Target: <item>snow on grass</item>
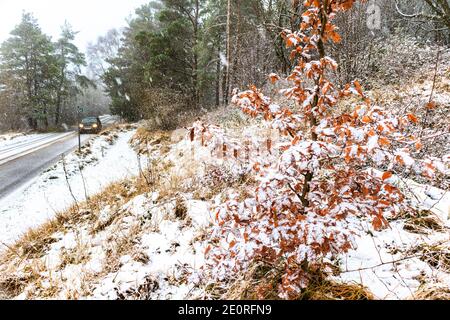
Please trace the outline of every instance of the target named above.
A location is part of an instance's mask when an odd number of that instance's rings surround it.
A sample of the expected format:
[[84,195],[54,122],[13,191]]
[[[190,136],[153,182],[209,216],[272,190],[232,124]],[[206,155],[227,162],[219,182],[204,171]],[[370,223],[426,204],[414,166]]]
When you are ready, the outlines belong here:
[[[183,220],[175,216],[175,201],[161,206],[154,206],[151,195],[146,199],[138,197],[125,206],[132,215],[125,222],[129,224],[137,223],[139,219],[148,218],[147,225],[152,227],[154,231],[146,231],[139,240],[137,250],[146,257],[148,257],[148,261],[137,261],[127,254],[120,259],[121,265],[119,270],[106,276],[94,290],[91,299],[117,299],[121,296],[131,296],[139,290],[138,288],[151,282],[152,286],[151,290],[146,291],[146,298],[159,300],[176,299],[187,299],[201,296],[202,291],[195,287],[195,283],[187,282],[188,275],[196,272],[204,263],[205,244],[200,240],[206,229],[212,222],[209,216],[209,205],[205,202],[188,200],[186,216]],[[149,211],[148,207],[155,207]]]
[[[189,276],[203,266],[205,246],[202,240],[206,230],[212,222],[209,216],[209,204],[200,201],[186,200],[186,211],[184,217],[176,217],[176,200],[167,202],[155,202],[153,193],[136,196],[116,211],[115,221],[103,230],[95,233],[90,232],[86,224],[80,225],[78,229],[51,235],[55,240],[39,260],[43,265],[40,272],[41,280],[39,284],[31,284],[14,299],[26,299],[30,296],[41,298],[45,291],[53,289],[52,298],[67,299],[96,299],[107,300],[144,298],[149,299],[184,299],[201,297],[204,293],[195,283],[188,281]],[[115,243],[120,236],[127,237],[127,233],[135,245],[117,257],[118,267],[112,267],[108,259],[111,243]],[[100,215],[113,215],[111,208],[105,208]],[[142,226],[141,232],[137,231],[136,226]],[[110,267],[114,270],[105,273]],[[116,212],[121,212],[120,217]]]
[[[85,191],[88,196],[96,194],[112,182],[139,174],[136,155],[128,143],[135,131],[119,132],[116,139],[111,135],[95,137],[90,143],[90,147],[85,148],[82,156],[74,152],[68,155],[51,168],[22,189],[17,191],[0,201],[0,241],[9,244],[16,240],[29,229],[39,226],[55,216],[57,212],[62,211],[73,205],[74,200],[69,189],[69,184],[77,201],[85,201]],[[65,177],[64,164],[67,172],[68,182]]]
[[[196,282],[198,272],[205,264],[204,256],[210,228],[215,222],[211,212],[211,205],[225,190],[221,190],[209,201],[201,201],[192,194],[205,184],[206,163],[218,163],[206,149],[194,148],[190,142],[184,140],[171,146],[167,153],[161,153],[162,145],[156,143],[149,157],[167,169],[158,169],[158,175],[164,177],[156,187],[137,192],[122,202],[112,200],[95,211],[88,212],[86,218],[50,236],[53,240],[38,259],[24,262],[15,272],[19,275],[27,272],[28,264],[41,263],[39,283],[31,283],[15,298],[106,299],[198,299],[207,296],[203,287]],[[421,248],[428,246],[437,250],[450,247],[448,228],[438,231],[430,230],[424,234],[410,232],[405,227],[408,222],[405,218],[395,218],[390,223],[390,228],[374,233],[369,224],[355,218],[354,223],[359,226],[362,236],[357,239],[357,246],[347,254],[339,257],[339,265],[343,272],[332,279],[342,282],[360,283],[368,288],[377,299],[404,299],[413,297],[424,283],[450,287],[449,273],[445,266],[429,264]],[[109,182],[123,178],[138,171],[136,156],[127,143],[133,132],[125,132],[111,140],[111,136],[96,138],[80,159],[75,153],[66,157],[66,168],[75,195],[80,201],[84,200],[84,191],[78,165],[84,166],[83,170],[89,195],[99,191]],[[23,227],[15,229],[2,226],[12,240],[31,225],[38,225],[49,218],[42,213],[50,207],[47,199],[38,201],[39,195],[53,193],[62,197],[51,204],[57,208],[57,201],[61,201],[59,208],[66,207],[72,203],[65,180],[62,162],[40,177],[14,204],[9,206],[11,221],[18,221]],[[423,210],[430,210],[432,214],[448,222],[448,192],[406,180],[412,204]],[[25,213],[29,209],[39,218],[32,221]],[[13,219],[14,208],[19,208],[21,213]],[[127,183],[127,188],[136,188],[132,184]],[[217,284],[225,289],[228,284]],[[169,161],[176,166],[166,165]],[[392,183],[405,183],[399,180]],[[40,212],[37,205],[43,206]]]
[[450,191],[442,190],[429,185],[423,185],[411,180],[406,181],[408,189],[412,194],[411,199],[413,203],[420,209],[429,210],[439,217],[439,219],[447,225],[447,227],[450,227]]
[[[430,229],[427,235],[416,234],[405,230],[406,221],[402,219],[393,220],[389,228],[380,232],[374,232],[371,226],[358,220],[353,221],[360,226],[362,237],[357,238],[357,247],[346,255],[342,256],[340,266],[343,272],[339,277],[334,277],[335,280],[351,283],[353,282],[360,283],[365,286],[374,294],[377,299],[402,299],[413,298],[419,288],[425,283],[434,283],[450,287],[450,274],[445,270],[445,266],[433,266],[425,261],[419,248],[425,246],[435,247],[441,245],[448,250],[450,246],[450,235],[448,231],[450,214],[450,192],[427,185],[420,184],[410,179],[401,179],[392,176],[392,183],[397,184],[406,193],[412,204],[417,210],[426,210],[442,224],[444,228],[440,233]],[[192,170],[189,166],[184,165],[179,158],[179,154],[191,154],[196,162],[209,163],[212,157],[204,149],[198,148],[191,152],[189,142],[183,141],[173,148],[169,156],[174,162],[182,164],[178,170]],[[383,172],[376,172],[381,176]],[[449,252],[442,252],[443,255]]]
[[[395,175],[388,180],[388,181],[401,189],[410,201],[412,206],[419,210],[426,210],[432,212],[442,223],[448,227],[450,227],[450,191],[443,190],[432,186],[418,183],[411,179],[403,179]],[[378,177],[382,176],[383,172],[373,169],[371,169],[372,174]]]
[[345,282],[354,282],[366,286],[374,295],[378,299],[387,299],[391,300],[412,298],[423,282],[431,283],[432,281],[446,284],[450,286],[450,274],[438,270],[420,259],[420,254],[411,253],[420,246],[446,242],[448,247],[449,243],[449,233],[437,233],[427,236],[413,234],[405,231],[403,221],[393,221],[388,229],[375,234],[370,233],[368,226],[360,226],[367,234],[357,240],[358,247],[341,257],[341,266],[343,273],[335,279]]
[[[10,276],[23,274],[29,275],[30,266],[39,264],[39,282],[31,281],[16,295],[16,299],[41,298],[80,299],[136,299],[140,298],[167,299],[197,298],[203,296],[204,292],[188,279],[204,264],[205,241],[207,231],[212,223],[209,203],[192,199],[192,195],[177,192],[161,197],[159,191],[149,192],[145,188],[123,202],[110,201],[108,205],[99,206],[98,211],[90,211],[80,220],[67,224],[59,231],[48,236],[50,244],[42,249],[37,259],[27,259],[16,268],[14,260],[8,261],[13,270]],[[69,173],[77,172],[72,160],[68,162],[66,167]],[[124,192],[136,188],[127,182]],[[88,154],[83,163],[94,161]]]
[[[404,219],[396,219],[390,222],[389,228],[380,232],[373,232],[371,227],[361,221],[357,222],[361,233],[365,235],[357,239],[357,247],[341,257],[340,264],[343,273],[334,279],[346,282],[354,282],[366,286],[374,295],[378,299],[387,299],[391,300],[413,298],[418,289],[425,283],[429,284],[435,283],[450,287],[450,275],[449,270],[445,270],[446,266],[432,266],[426,262],[423,247],[447,248],[440,254],[447,255],[450,245],[449,221],[450,217],[450,192],[427,185],[423,185],[409,179],[401,179],[397,176],[390,177],[390,182],[400,187],[410,200],[412,206],[416,208],[419,212],[424,210],[431,217],[437,218],[435,221],[442,225],[442,230],[438,231],[430,229],[424,234],[409,232],[406,227],[408,221]],[[373,174],[381,176],[383,172],[372,169]]]

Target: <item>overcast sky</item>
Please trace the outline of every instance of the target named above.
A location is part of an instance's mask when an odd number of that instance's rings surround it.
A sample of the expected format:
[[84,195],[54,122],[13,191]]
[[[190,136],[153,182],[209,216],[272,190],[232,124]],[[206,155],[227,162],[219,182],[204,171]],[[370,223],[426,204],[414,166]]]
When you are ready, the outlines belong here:
[[11,31],[21,20],[22,11],[32,12],[37,19],[44,33],[49,34],[54,41],[58,36],[65,19],[72,25],[74,30],[79,32],[76,39],[76,43],[81,50],[85,51],[88,41],[94,42],[98,36],[103,35],[109,30],[113,28],[119,28],[126,25],[125,19],[134,13],[134,9],[150,1],[147,0],[0,0],[0,43],[8,38]]

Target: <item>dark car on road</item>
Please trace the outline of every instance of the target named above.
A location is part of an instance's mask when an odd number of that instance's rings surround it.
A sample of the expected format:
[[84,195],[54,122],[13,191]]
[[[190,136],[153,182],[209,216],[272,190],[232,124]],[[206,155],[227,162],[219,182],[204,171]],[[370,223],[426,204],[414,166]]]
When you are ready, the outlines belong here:
[[79,129],[81,134],[88,133],[93,133],[97,134],[100,133],[102,129],[102,125],[101,121],[99,117],[89,117],[84,119],[83,119],[79,125]]

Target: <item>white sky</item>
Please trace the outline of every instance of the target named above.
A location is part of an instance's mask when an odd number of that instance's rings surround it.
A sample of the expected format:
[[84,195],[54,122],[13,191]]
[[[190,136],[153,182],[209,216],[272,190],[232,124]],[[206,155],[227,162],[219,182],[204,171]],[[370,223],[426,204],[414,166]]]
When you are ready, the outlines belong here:
[[109,30],[113,28],[119,28],[126,25],[125,19],[131,15],[137,7],[150,1],[148,0],[0,0],[0,43],[7,39],[10,33],[16,25],[20,23],[23,10],[33,13],[35,18],[37,18],[43,32],[51,36],[53,40],[57,39],[60,33],[61,27],[66,19],[70,23],[75,31],[79,31],[75,42],[81,51],[85,51],[88,41],[95,42],[98,36],[103,35]]

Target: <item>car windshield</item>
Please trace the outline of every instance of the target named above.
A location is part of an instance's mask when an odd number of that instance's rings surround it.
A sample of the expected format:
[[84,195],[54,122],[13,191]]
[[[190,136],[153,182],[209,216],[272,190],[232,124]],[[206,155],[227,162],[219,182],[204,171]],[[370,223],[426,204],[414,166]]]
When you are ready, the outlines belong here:
[[82,120],[82,123],[85,124],[93,124],[97,123],[97,118],[93,117],[89,118],[87,118]]

